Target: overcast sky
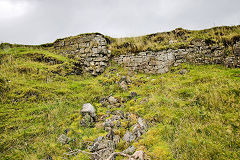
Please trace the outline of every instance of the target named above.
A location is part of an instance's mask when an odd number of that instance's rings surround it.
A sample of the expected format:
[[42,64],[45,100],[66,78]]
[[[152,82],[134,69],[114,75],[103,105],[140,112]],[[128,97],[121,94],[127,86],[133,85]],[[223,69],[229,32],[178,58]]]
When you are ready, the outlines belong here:
[[76,35],[81,33],[98,32],[114,37],[136,36],[158,32],[169,31],[179,27],[187,29],[202,29],[224,25],[240,25],[240,0],[0,0],[0,43],[4,42],[26,44],[40,44],[54,41],[58,38],[62,38],[67,36]]

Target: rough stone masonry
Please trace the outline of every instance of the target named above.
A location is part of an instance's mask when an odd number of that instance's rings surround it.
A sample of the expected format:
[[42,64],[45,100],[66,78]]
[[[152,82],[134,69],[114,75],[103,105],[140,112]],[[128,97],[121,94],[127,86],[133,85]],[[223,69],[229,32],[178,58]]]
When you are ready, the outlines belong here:
[[54,49],[61,54],[79,61],[81,64],[83,68],[82,68],[84,72],[89,72],[93,75],[97,75],[103,73],[105,69],[108,65],[110,56],[110,52],[107,47],[107,39],[102,35],[98,33],[94,33],[90,34],[85,34],[74,37],[70,37],[62,39],[59,39],[54,42]]
[[221,64],[227,67],[233,67],[240,68],[240,42],[237,42],[233,47],[234,55],[227,55],[225,52],[224,47],[217,46],[210,46],[206,45],[202,40],[202,42],[194,43],[186,49],[180,49],[174,50],[170,49],[157,52],[148,51],[135,54],[121,55],[112,59],[116,62],[127,68],[131,71],[143,72],[145,73],[160,74],[168,72],[172,66],[177,66],[182,63],[203,64]]
[[180,64],[185,62],[195,64],[219,64],[223,65],[227,67],[235,67],[240,68],[240,42],[236,42],[233,46],[233,55],[228,55],[225,51],[226,49],[222,46],[215,45],[211,46],[207,45],[203,40],[192,41],[190,45],[185,49],[181,49],[173,50],[171,49],[154,52],[152,51],[146,51],[135,54],[128,53],[124,55],[117,56],[111,55],[111,51],[108,48],[108,39],[104,37],[104,35],[97,33],[91,34],[85,34],[78,36],[74,37],[70,37],[63,39],[59,39],[54,42],[54,49],[61,54],[79,61],[82,66],[84,72],[89,72],[93,75],[97,75],[103,73],[111,60],[116,62],[131,71],[141,72],[155,74],[160,74],[168,72],[172,66],[176,66]]

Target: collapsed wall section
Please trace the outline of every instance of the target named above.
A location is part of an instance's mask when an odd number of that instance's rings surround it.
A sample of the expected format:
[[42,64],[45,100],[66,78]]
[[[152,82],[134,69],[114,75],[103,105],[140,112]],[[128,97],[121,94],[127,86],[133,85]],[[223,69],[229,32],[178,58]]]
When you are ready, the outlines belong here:
[[89,72],[93,75],[97,75],[103,73],[105,69],[108,65],[110,56],[110,53],[107,47],[107,43],[108,43],[107,39],[101,34],[97,33],[94,33],[90,34],[85,34],[73,37],[70,37],[56,40],[53,45],[55,51],[63,55],[78,61],[82,67],[83,72]]

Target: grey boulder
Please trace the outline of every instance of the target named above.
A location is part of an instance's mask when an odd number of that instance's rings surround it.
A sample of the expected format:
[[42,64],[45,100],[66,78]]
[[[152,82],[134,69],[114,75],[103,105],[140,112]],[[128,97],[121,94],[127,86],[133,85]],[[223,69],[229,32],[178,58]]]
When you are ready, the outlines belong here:
[[111,95],[108,99],[109,103],[112,104],[116,104],[118,102],[117,99],[112,96]]
[[132,155],[136,150],[137,149],[133,146],[128,147],[125,151],[124,149],[123,153]]
[[129,90],[128,89],[128,86],[126,82],[124,81],[123,81],[119,84],[120,88],[121,88],[125,91]]
[[59,142],[63,144],[69,143],[67,142],[71,139],[64,134],[62,134],[58,139]]
[[82,115],[84,115],[88,114],[93,118],[97,117],[96,116],[96,111],[94,107],[89,103],[85,103],[87,104],[83,104],[81,111],[80,111]]
[[125,141],[129,143],[135,140],[136,136],[130,132],[128,131],[127,131],[124,136],[123,139]]

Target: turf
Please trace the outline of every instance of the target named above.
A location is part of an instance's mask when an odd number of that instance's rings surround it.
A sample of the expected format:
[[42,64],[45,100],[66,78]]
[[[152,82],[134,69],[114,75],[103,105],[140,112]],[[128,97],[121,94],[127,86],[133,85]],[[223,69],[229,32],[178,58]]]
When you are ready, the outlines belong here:
[[[203,65],[199,66],[186,64],[173,68],[169,73],[158,75],[152,75],[136,73],[130,73],[116,64],[112,64],[101,76],[93,77],[87,74],[79,75],[71,75],[74,61],[62,56],[40,49],[19,47],[21,48],[0,49],[0,119],[0,159],[45,159],[49,157],[56,159],[62,159],[64,153],[68,152],[70,148],[74,149],[79,148],[79,144],[82,140],[89,141],[93,140],[99,136],[107,134],[101,125],[97,125],[93,128],[84,128],[80,126],[81,115],[80,110],[83,103],[90,103],[96,107],[98,116],[104,115],[108,109],[102,106],[99,102],[100,98],[111,95],[118,98],[127,98],[131,92],[135,92],[139,95],[135,99],[127,101],[121,109],[126,112],[131,112],[146,119],[150,125],[149,129],[139,142],[132,142],[139,149],[143,149],[151,159],[240,159],[240,69],[231,69],[216,65]],[[122,90],[117,83],[123,75],[129,76],[132,81],[128,91]],[[67,145],[62,145],[58,142],[58,138],[66,129],[69,130],[68,135],[72,140]],[[66,157],[70,159],[90,159],[85,155],[81,155]],[[125,149],[130,145],[121,141],[117,148],[119,150]],[[189,72],[183,75],[178,72],[184,68]],[[126,131],[122,129],[117,132],[121,135]],[[59,63],[50,64],[49,59]],[[38,59],[39,55],[48,58]]]

